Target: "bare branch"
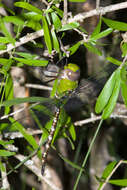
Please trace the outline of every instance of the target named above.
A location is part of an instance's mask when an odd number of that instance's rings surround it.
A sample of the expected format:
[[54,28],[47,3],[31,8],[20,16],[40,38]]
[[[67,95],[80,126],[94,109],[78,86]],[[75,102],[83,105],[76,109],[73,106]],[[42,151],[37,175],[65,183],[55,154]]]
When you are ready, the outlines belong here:
[[[61,189],[55,186],[51,181],[52,180],[49,180],[45,177],[41,175],[40,169],[38,169],[34,164],[27,164],[30,162],[31,163],[31,160],[29,160],[23,164],[28,168],[37,176],[38,176],[38,178],[42,180],[49,185],[50,189],[55,190],[61,190]],[[27,158],[22,155],[15,155],[15,157],[19,160],[21,161],[19,162],[22,162]]]
[[36,32],[32,33],[29,34],[29,33],[25,36],[19,39],[19,42],[16,42],[15,45],[9,44],[7,45],[7,49],[6,50],[2,50],[0,51],[0,55],[1,55],[10,51],[13,49],[18,47],[22,45],[27,43],[28,42],[38,38],[44,35],[43,29]]
[[99,15],[103,15],[109,12],[110,12],[122,9],[126,9],[127,7],[127,2],[122,2],[124,3],[120,3],[112,5],[111,5],[104,7],[100,7],[97,9],[92,10],[88,12],[82,13],[80,13],[76,15],[72,18],[71,17],[68,21],[69,23],[71,22],[78,21],[83,22],[84,19],[90,17]]
[[[101,7],[97,9],[92,10],[88,12],[82,13],[80,13],[76,15],[72,18],[68,19],[68,23],[72,22],[77,21],[83,22],[84,19],[90,17],[97,15],[103,15],[109,12],[110,12],[122,9],[126,9],[127,7],[127,2],[122,2],[124,3],[120,3],[104,7]],[[1,55],[10,51],[13,49],[18,47],[28,42],[40,37],[44,35],[43,29],[42,29],[38,31],[33,33],[28,34],[25,36],[19,39],[19,42],[16,42],[14,46],[12,44],[8,44],[6,50],[2,50],[0,51],[0,55]]]

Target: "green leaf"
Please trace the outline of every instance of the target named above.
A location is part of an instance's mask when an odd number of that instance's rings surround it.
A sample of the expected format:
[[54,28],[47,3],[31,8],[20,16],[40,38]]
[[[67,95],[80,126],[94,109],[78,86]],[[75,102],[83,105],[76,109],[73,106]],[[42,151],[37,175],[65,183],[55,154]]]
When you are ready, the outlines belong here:
[[49,63],[48,62],[47,60],[40,60],[26,59],[13,57],[14,60],[15,58],[15,60],[23,63],[24,64],[31,66],[45,66]]
[[[6,45],[1,44],[0,46],[0,50],[6,50],[7,46],[6,48]],[[10,42],[10,40],[7,41]]]
[[15,99],[5,101],[0,104],[0,106],[11,106],[16,105],[27,102],[32,102],[30,103],[35,102],[49,102],[49,98],[39,97],[27,97],[25,98],[13,98]]
[[18,2],[14,3],[15,6],[26,9],[30,11],[37,12],[35,13],[42,14],[42,11],[36,7],[26,2]]
[[50,33],[48,24],[46,18],[43,16],[42,15],[42,19],[44,34],[45,42],[48,49],[49,54],[51,54],[52,49],[52,45]]
[[28,141],[30,145],[35,149],[39,148],[38,147],[38,145],[36,141],[33,137],[32,135],[28,134],[28,132],[26,132],[25,128],[18,122],[13,119],[14,118],[9,117],[10,122],[11,122],[13,127],[20,132],[27,141],[27,143]]
[[117,59],[114,58],[109,56],[110,57],[108,57],[105,59],[112,63],[119,66],[123,63],[122,62],[117,60]]
[[73,45],[73,46],[68,49],[69,52],[70,50],[70,55],[73,55],[77,50],[81,44],[82,43],[78,42],[77,43]]
[[56,34],[54,30],[53,29],[51,33],[53,41],[53,45],[54,49],[58,52],[60,52],[59,44],[58,40],[56,36]]
[[114,162],[109,163],[104,170],[101,178],[104,179],[106,179],[110,174],[117,163],[117,161],[112,161]]
[[63,160],[74,168],[79,170],[84,171],[84,168],[82,168],[69,160],[61,155],[60,153],[59,155]]
[[110,34],[113,30],[112,28],[109,28],[105,30],[98,34],[93,36],[94,37],[90,37],[89,41],[95,41],[106,36]]
[[90,43],[84,43],[84,45],[87,49],[93,53],[98,55],[101,56],[102,54],[100,50],[99,50],[94,46]]
[[53,11],[55,11],[62,19],[63,15],[63,11],[55,6],[53,4],[52,7]]
[[72,23],[71,23],[63,25],[61,29],[58,30],[61,31],[71,30],[75,28],[78,28],[79,27],[79,23],[75,22],[74,22]]
[[38,22],[31,19],[32,20],[27,21],[26,26],[31,28],[36,31],[42,29],[41,24]]
[[16,154],[15,152],[5,151],[7,150],[0,149],[0,156],[5,157],[7,157],[12,156]]
[[54,26],[56,30],[59,30],[62,26],[61,21],[55,12],[52,12],[51,14]]
[[95,112],[97,113],[101,113],[103,109],[104,109],[108,102],[112,94],[115,84],[117,78],[116,71],[114,72],[113,73],[106,83],[97,100],[95,107]]
[[113,169],[117,163],[118,162],[114,161],[110,163],[109,163],[104,170],[101,178],[104,182],[100,182],[100,184],[98,190],[100,190],[102,186],[105,182],[106,178],[110,175]]
[[121,43],[122,56],[126,56],[127,54],[127,43]]
[[27,59],[34,59],[38,56],[36,54],[32,54],[23,52],[15,52],[15,54]]
[[[5,172],[6,172],[6,170],[4,165],[0,160],[0,171]],[[1,190],[2,190],[2,189],[1,188]]]
[[91,38],[95,38],[93,37],[100,33],[102,20],[101,21],[101,17],[99,21],[99,22],[91,35]]
[[111,96],[108,102],[108,103],[104,109],[102,116],[103,119],[107,119],[113,111],[114,108],[116,104],[116,100],[117,101],[120,89],[121,82],[120,73],[120,69],[117,69],[115,73],[116,77],[114,88]]
[[121,89],[122,97],[124,101],[124,103],[126,106],[127,108],[127,85],[126,81],[121,81]]
[[127,179],[117,179],[113,180],[109,180],[108,182],[111,184],[119,186],[126,187],[127,185]]
[[107,26],[113,29],[121,31],[127,31],[127,23],[116,21],[102,17],[103,20]]
[[69,0],[69,2],[85,2],[87,0]]
[[71,121],[71,125],[69,127],[69,131],[71,136],[74,142],[76,139],[76,133],[75,128],[72,122]]
[[32,20],[38,22],[42,19],[42,14],[39,14],[35,12],[26,12],[28,13],[24,13],[21,15],[24,19],[25,17],[25,21],[27,19],[28,20]]
[[5,146],[9,144],[13,144],[14,141],[12,140],[8,141],[0,140],[0,145]]
[[6,27],[3,21],[4,20],[0,18],[0,25],[1,33],[2,31],[5,36],[9,41],[11,43],[14,45],[15,44],[15,40],[9,32]]
[[8,38],[6,37],[0,37],[0,43],[4,43],[5,44],[10,42]]
[[16,25],[24,25],[24,21],[21,17],[17,16],[6,16],[2,19],[6,22],[10,22]]

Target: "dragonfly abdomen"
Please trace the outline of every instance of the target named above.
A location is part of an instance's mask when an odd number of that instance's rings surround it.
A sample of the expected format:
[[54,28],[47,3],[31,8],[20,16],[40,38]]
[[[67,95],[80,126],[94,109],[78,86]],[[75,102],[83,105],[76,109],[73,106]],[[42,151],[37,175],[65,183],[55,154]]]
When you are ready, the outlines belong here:
[[46,144],[44,153],[42,155],[42,165],[41,174],[44,175],[46,161],[47,159],[48,152],[50,148],[52,141],[55,131],[56,127],[59,117],[60,113],[60,109],[57,109],[56,113],[55,111],[55,114],[51,128],[49,134],[48,139]]

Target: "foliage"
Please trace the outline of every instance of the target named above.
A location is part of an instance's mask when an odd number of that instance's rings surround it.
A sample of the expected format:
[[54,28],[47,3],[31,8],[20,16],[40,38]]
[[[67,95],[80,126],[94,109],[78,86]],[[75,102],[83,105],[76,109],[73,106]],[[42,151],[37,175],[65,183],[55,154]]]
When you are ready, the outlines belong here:
[[[11,70],[14,66],[18,68],[22,68],[27,66],[27,68],[38,67],[45,67],[49,64],[48,58],[53,56],[54,50],[60,59],[63,57],[70,57],[75,55],[80,49],[82,47],[86,48],[86,51],[92,52],[92,53],[101,57],[103,54],[102,48],[105,44],[99,42],[104,38],[113,35],[115,31],[127,32],[127,24],[116,20],[112,20],[105,17],[100,17],[97,25],[91,34],[87,33],[85,29],[81,26],[80,22],[74,20],[74,21],[69,22],[69,18],[65,19],[65,12],[60,8],[61,1],[48,1],[44,9],[40,9],[33,5],[28,1],[19,1],[14,4],[15,8],[20,8],[20,14],[17,14],[2,3],[0,5],[2,7],[9,12],[9,16],[0,16],[0,30],[2,35],[0,37],[0,54],[3,50],[8,54],[0,58],[0,63],[1,85],[0,90],[1,98],[0,105],[3,115],[5,116],[11,113],[12,106],[18,105],[22,103],[49,103],[49,108],[52,104],[53,100],[47,98],[32,96],[34,97],[14,98],[14,93],[13,80],[11,74]],[[127,80],[126,76],[127,56],[127,46],[126,35],[120,43],[122,61],[115,58],[110,55],[106,55],[105,60],[117,66],[117,69],[115,70],[107,81],[96,102],[95,111],[98,114],[103,114],[101,116],[102,120],[108,119],[113,112],[119,95],[121,90],[123,102],[127,108]],[[51,117],[50,111],[44,106],[35,105],[31,111],[34,119],[38,126],[43,131],[39,145],[34,137],[26,130],[24,126],[17,121],[10,115],[8,121],[10,125],[9,127],[8,123],[1,122],[0,127],[0,134],[7,132],[11,132],[18,131],[28,143],[27,150],[27,159],[34,152],[36,152],[40,160],[41,156],[40,144],[46,143],[52,123],[52,119],[43,127],[35,113],[35,110],[40,111]],[[60,117],[52,143],[52,148],[56,140],[61,137],[66,138],[70,143],[73,150],[75,147],[74,142],[76,139],[76,132],[71,117],[67,115],[63,108],[61,112]],[[26,38],[29,40],[26,42],[32,42],[35,48],[41,47],[41,51],[44,52],[44,50],[48,51],[48,55],[46,59],[44,55],[39,59],[37,53],[27,52],[29,51],[23,52],[16,48],[23,45],[21,34],[28,29],[34,31],[33,35],[35,35],[33,39],[27,32]],[[0,150],[0,155],[2,158],[0,165],[1,171],[6,171],[2,162],[7,160],[9,156],[14,156],[18,153],[8,150],[8,145],[14,143],[14,141],[0,140],[1,149]],[[117,162],[115,161],[106,166],[101,178],[96,177],[100,185],[98,190],[100,190],[103,185],[113,170]],[[75,31],[80,36],[79,40],[75,40],[67,46],[62,45],[62,41],[67,34],[72,35],[70,34]],[[127,186],[127,179],[118,179],[116,180],[108,180],[108,183],[114,184],[120,186]],[[79,166],[60,155],[60,157],[74,168],[78,169],[82,173],[85,169]],[[35,36],[39,30],[42,32],[43,40],[40,45],[38,41],[34,41],[39,36]],[[13,36],[8,27],[6,27],[7,23],[13,25]],[[84,159],[86,164],[92,146],[88,151],[88,155]],[[69,0],[72,2],[85,2],[85,0]],[[55,95],[55,86],[51,94]],[[68,126],[68,130],[64,129],[63,126]],[[33,45],[28,44],[30,49]],[[103,27],[104,23],[107,27]],[[56,106],[57,102],[55,102]]]

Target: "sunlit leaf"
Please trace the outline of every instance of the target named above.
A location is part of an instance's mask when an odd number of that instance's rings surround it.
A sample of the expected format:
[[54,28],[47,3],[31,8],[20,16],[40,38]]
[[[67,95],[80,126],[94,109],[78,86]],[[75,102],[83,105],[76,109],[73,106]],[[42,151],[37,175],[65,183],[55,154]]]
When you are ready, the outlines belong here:
[[54,26],[56,30],[59,30],[62,26],[61,21],[55,12],[52,12],[51,14]]
[[127,31],[127,23],[116,21],[102,17],[103,20],[107,26],[113,29],[121,31]]
[[54,49],[58,52],[60,51],[59,44],[56,34],[54,30],[53,29],[51,33],[53,41],[53,45]]
[[115,84],[117,78],[116,71],[114,72],[113,73],[106,83],[97,100],[95,108],[95,112],[97,113],[101,113],[103,109],[104,109],[108,102],[112,94]]
[[31,11],[35,12],[39,14],[42,14],[42,11],[36,7],[26,2],[18,2],[14,3],[15,6],[23,8],[28,10]]
[[120,69],[117,69],[115,72],[116,77],[114,86],[111,97],[110,98],[108,102],[108,103],[104,109],[102,116],[103,119],[107,119],[113,111],[114,108],[116,104],[116,100],[117,101],[120,90],[121,81],[120,74]]
[[92,37],[90,37],[89,41],[94,41],[104,37],[110,34],[113,30],[112,28],[109,28],[97,34]]
[[7,157],[12,156],[16,154],[15,152],[11,152],[6,150],[0,149],[0,156],[3,157]]
[[45,17],[43,16],[42,15],[42,19],[44,34],[45,42],[47,46],[49,54],[51,54],[52,49],[52,45],[50,32],[48,24]]
[[75,22],[74,22],[72,23],[71,23],[63,25],[61,29],[58,30],[61,31],[71,30],[75,28],[78,28],[79,27],[79,23]]
[[10,22],[16,25],[24,25],[24,21],[21,17],[17,16],[6,16],[2,19],[6,22]]
[[37,143],[33,136],[28,133],[25,129],[19,122],[14,120],[14,119],[10,117],[9,119],[12,124],[12,126],[16,129],[14,130],[18,130],[29,143],[34,149],[37,149],[38,148],[38,144]]
[[48,62],[47,60],[40,60],[26,59],[13,57],[14,60],[15,58],[15,60],[27,65],[32,66],[45,66],[49,63]]
[[119,186],[126,187],[127,185],[127,179],[117,179],[113,180],[109,180],[108,182],[111,184]]

